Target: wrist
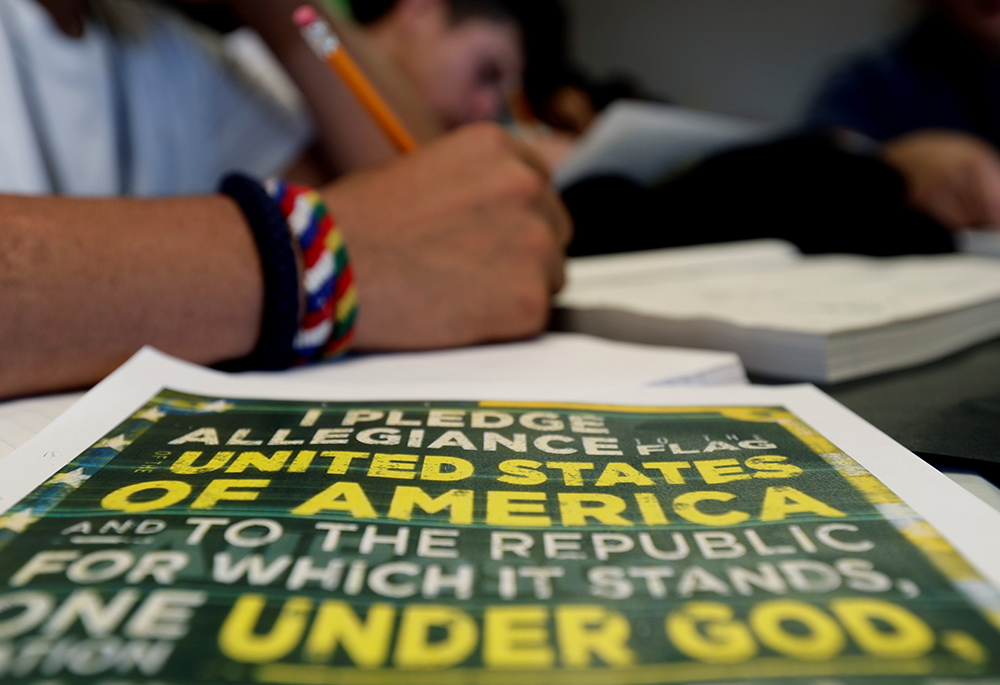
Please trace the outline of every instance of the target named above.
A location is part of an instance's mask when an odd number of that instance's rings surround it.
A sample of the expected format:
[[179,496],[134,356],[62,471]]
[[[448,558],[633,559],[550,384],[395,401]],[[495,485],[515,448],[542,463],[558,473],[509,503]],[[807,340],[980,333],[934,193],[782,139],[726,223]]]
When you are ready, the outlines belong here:
[[356,300],[352,270],[340,232],[318,193],[310,188],[270,179],[263,185],[241,174],[229,174],[220,185],[220,191],[234,199],[240,207],[254,237],[264,281],[264,302],[258,341],[249,356],[221,365],[228,370],[277,370],[345,353],[350,345],[356,311]]
[[289,183],[279,179],[268,179],[263,186],[285,216],[289,230],[300,250],[302,265],[302,283],[304,307],[297,332],[293,342],[294,364],[300,364],[345,353],[350,346],[356,317],[357,301],[353,271],[341,231],[320,193],[307,186]]

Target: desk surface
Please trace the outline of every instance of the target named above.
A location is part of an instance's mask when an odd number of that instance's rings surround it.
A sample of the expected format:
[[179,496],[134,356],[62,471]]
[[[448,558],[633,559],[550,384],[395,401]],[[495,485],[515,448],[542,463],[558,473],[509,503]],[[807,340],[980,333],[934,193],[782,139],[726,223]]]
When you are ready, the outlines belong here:
[[[1000,339],[959,353],[933,363],[905,370],[829,386],[822,388],[831,396],[930,463],[943,470],[952,478],[996,508],[1000,509],[1000,402]],[[984,477],[996,487],[977,479],[976,475]],[[750,378],[756,382],[773,382],[766,379]]]
[[995,483],[1000,484],[1000,340],[996,340],[928,365],[865,379],[824,387],[826,392],[914,452],[936,465],[971,469],[979,472]]

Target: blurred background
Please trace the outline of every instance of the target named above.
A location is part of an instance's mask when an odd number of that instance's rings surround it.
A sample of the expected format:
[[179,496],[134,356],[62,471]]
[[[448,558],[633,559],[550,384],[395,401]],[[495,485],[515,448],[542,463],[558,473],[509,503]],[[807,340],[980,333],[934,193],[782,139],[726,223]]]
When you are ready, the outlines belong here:
[[824,76],[846,57],[869,48],[906,25],[918,9],[916,0],[654,0],[563,0],[570,18],[569,49],[574,62],[590,75],[600,79],[622,76],[632,79],[643,92],[685,106],[783,122],[797,119]]

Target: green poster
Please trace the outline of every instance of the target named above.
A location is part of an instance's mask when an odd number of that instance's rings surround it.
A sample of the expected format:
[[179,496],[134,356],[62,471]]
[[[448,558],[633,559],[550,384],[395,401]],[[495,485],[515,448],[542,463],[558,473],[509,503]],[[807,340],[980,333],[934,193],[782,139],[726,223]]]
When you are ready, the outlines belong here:
[[272,683],[299,685],[391,683],[642,684],[724,682],[909,683],[1000,682],[1000,595],[939,534],[858,464],[783,408],[664,408],[526,403],[387,402],[337,403],[233,400],[163,392],[0,518],[0,681],[5,685]]

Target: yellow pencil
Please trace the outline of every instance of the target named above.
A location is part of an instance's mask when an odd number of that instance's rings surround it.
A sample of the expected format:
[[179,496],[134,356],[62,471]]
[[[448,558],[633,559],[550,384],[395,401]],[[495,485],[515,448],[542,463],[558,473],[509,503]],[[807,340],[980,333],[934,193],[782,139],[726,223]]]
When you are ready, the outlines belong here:
[[313,50],[343,81],[390,140],[400,152],[407,153],[414,151],[417,147],[416,141],[361,70],[325,20],[311,6],[303,5],[293,13],[293,20],[298,27],[303,37]]

